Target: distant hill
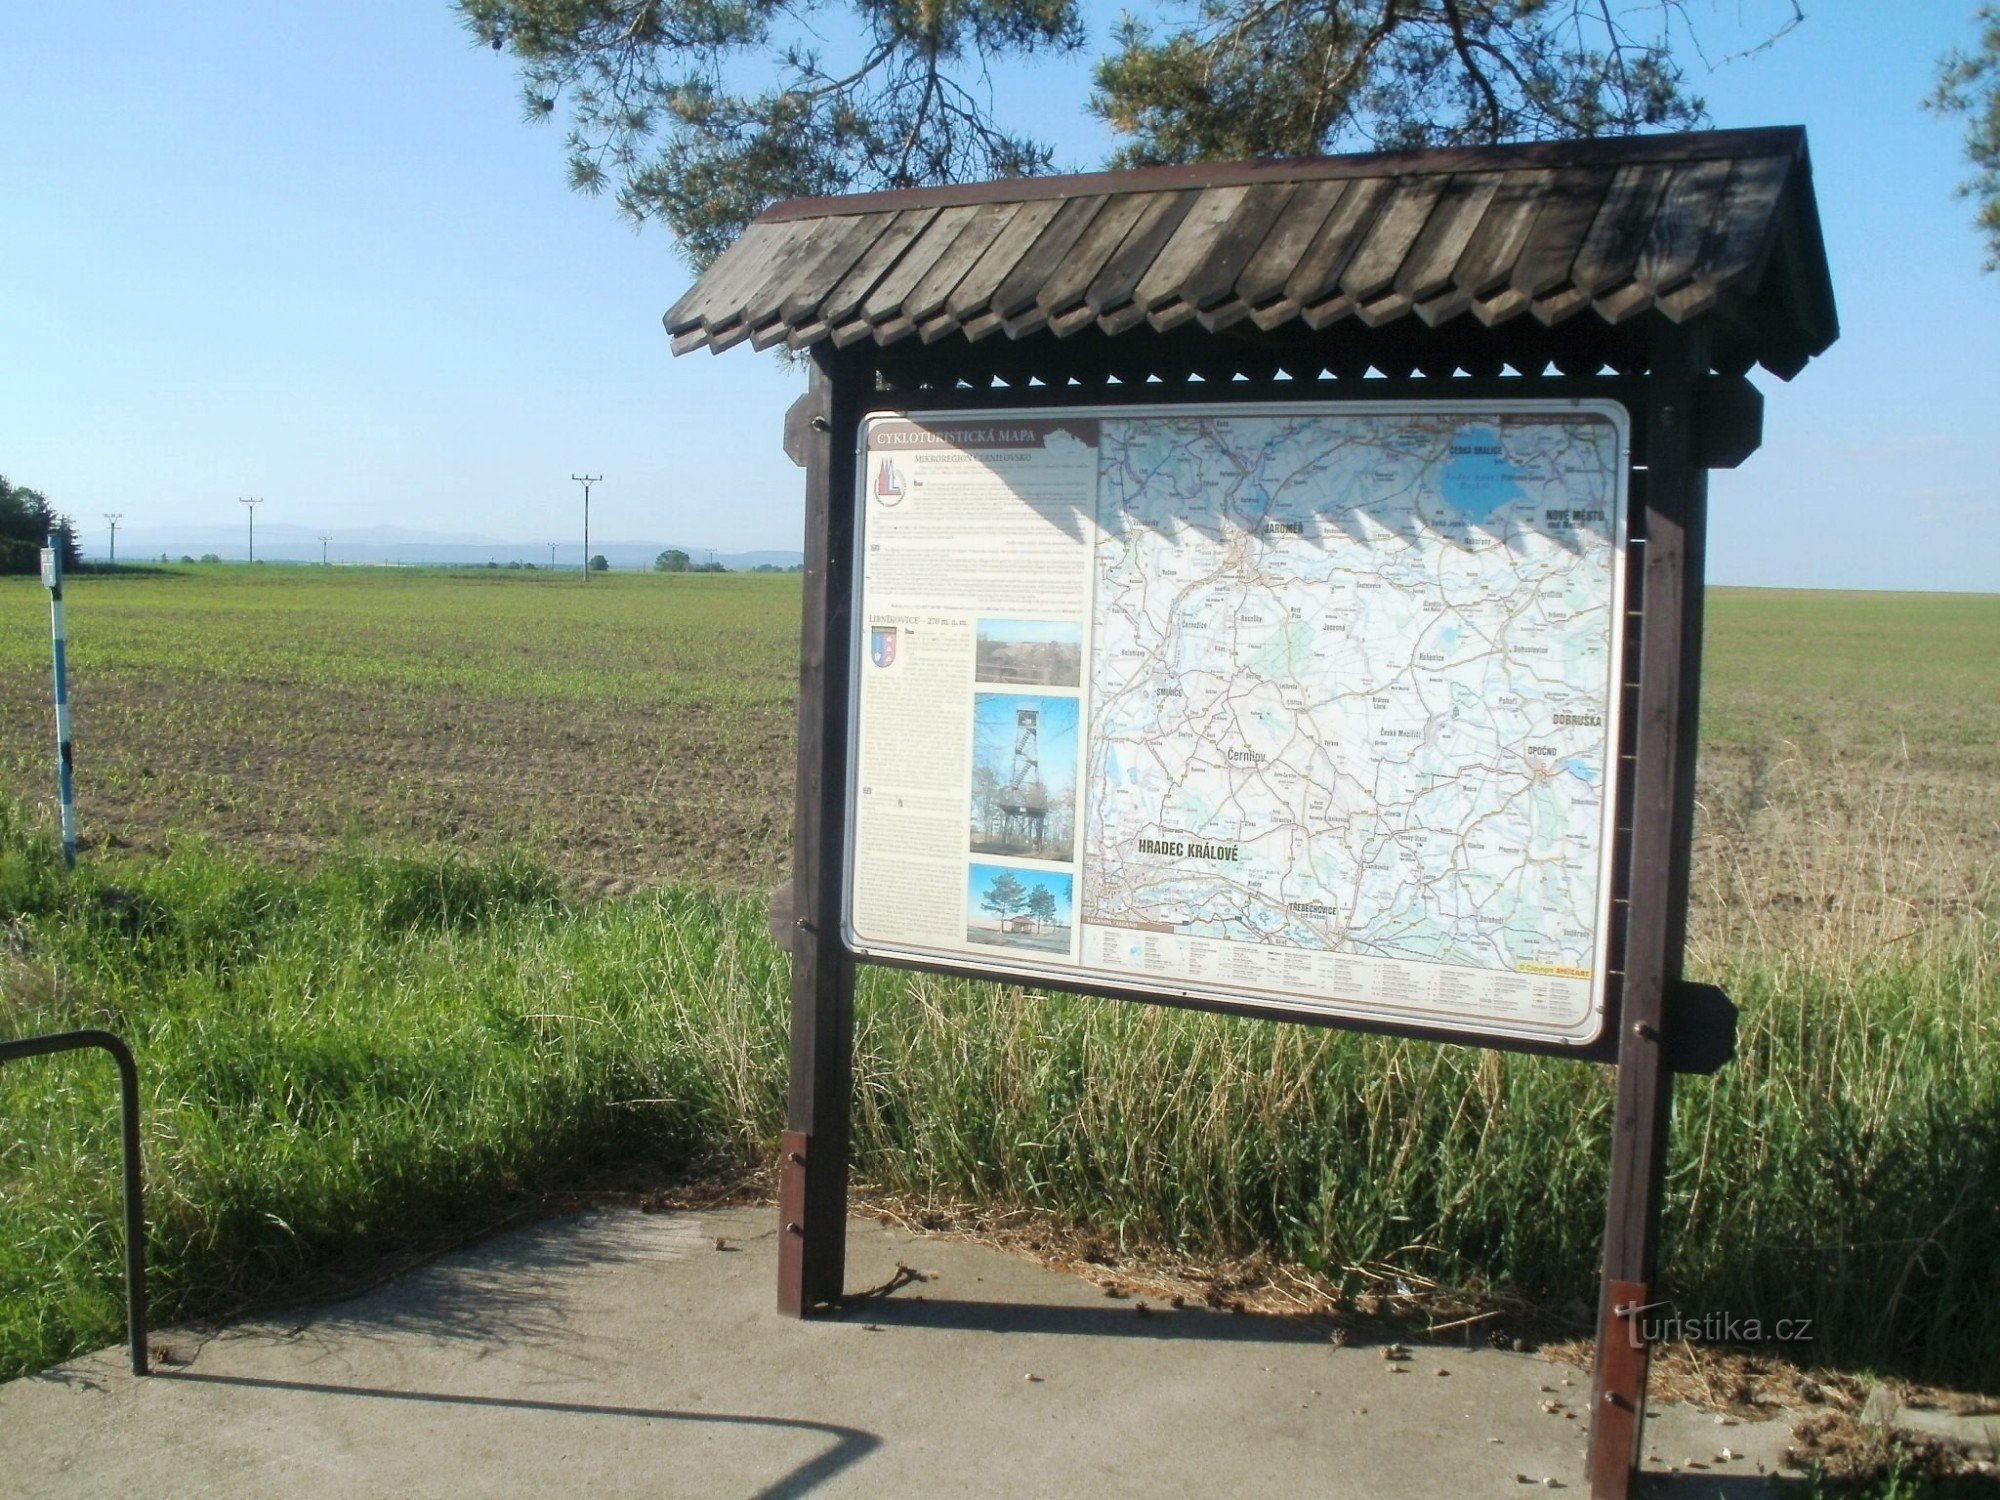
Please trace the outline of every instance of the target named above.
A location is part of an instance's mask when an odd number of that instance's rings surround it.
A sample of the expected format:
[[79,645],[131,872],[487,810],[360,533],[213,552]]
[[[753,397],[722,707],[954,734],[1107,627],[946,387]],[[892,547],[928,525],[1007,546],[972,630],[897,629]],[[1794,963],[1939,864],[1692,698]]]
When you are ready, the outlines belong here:
[[[444,533],[385,527],[327,532],[326,560],[335,563],[399,563],[407,565],[475,565],[516,562],[550,566],[548,542],[512,541],[467,533]],[[246,528],[219,526],[120,527],[117,551],[122,562],[157,561],[163,552],[171,560],[213,554],[228,562],[245,560]],[[592,540],[591,553],[601,553],[615,570],[649,569],[660,552],[671,549],[684,550],[696,564],[709,561],[710,549],[673,540]],[[257,558],[271,562],[319,562],[323,556],[317,533],[295,526],[259,523],[256,533]],[[763,565],[787,569],[804,561],[800,551],[714,551],[713,560],[735,572]],[[556,548],[555,566],[574,570],[582,563],[581,545],[572,540]]]

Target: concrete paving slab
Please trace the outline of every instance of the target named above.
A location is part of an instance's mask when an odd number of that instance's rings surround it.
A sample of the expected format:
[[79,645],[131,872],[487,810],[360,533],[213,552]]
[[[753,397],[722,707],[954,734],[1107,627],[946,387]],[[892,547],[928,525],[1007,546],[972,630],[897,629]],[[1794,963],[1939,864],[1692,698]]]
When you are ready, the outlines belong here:
[[[1111,1301],[1093,1284],[977,1243],[911,1236],[866,1219],[850,1226],[849,1287],[900,1285],[835,1317],[802,1323],[775,1315],[776,1216],[766,1207],[691,1214],[608,1211],[545,1223],[449,1256],[372,1293],[210,1332],[163,1330],[172,1361],[161,1374],[135,1381],[115,1349],[0,1388],[0,1495],[178,1494],[320,1496],[1172,1496],[1485,1497],[1584,1487],[1586,1377],[1534,1355],[1418,1345],[1402,1373],[1373,1346],[1334,1347],[1327,1324]],[[1649,1423],[1649,1449],[1672,1465],[1696,1458],[1708,1467],[1660,1480],[1653,1494],[1728,1497],[1759,1494],[1788,1437],[1783,1422],[1720,1427],[1701,1412],[1665,1405]]]

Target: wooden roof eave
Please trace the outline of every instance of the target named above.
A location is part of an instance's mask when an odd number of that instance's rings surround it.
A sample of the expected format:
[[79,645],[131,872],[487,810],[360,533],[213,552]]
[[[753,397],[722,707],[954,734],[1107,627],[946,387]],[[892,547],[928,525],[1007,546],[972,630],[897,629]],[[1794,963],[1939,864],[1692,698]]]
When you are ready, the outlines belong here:
[[1426,366],[1449,370],[1458,350],[1491,367],[1505,349],[1582,368],[1599,354],[1630,363],[1634,325],[1652,311],[1674,322],[1711,321],[1733,361],[1744,346],[1773,372],[1789,375],[1833,341],[1838,329],[1802,131],[1783,129],[1292,162],[1235,163],[797,201],[768,209],[665,316],[674,351],[752,346],[903,348],[895,362],[965,360],[967,370],[1016,360],[996,349],[1108,338],[1160,338],[1197,323],[1222,355],[1269,360],[1288,348],[1414,350]]

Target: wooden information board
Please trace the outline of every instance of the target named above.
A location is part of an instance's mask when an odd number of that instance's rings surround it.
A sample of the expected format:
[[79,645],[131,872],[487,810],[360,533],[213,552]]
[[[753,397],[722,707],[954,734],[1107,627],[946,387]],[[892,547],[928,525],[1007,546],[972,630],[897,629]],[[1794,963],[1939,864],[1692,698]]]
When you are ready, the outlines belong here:
[[1143,991],[1152,999],[1489,1041],[1587,1048],[1603,1034],[1615,863],[1629,421],[1614,402],[1125,407],[871,415],[862,424],[850,680],[844,940],[854,954],[1027,982]]

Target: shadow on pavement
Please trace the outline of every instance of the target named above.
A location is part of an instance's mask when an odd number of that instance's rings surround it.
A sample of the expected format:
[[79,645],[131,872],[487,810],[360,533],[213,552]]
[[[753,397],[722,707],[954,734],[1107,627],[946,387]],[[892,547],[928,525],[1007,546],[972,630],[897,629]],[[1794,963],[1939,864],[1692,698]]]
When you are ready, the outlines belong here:
[[1031,1333],[1166,1340],[1183,1339],[1246,1343],[1325,1343],[1334,1325],[1324,1319],[1230,1314],[1201,1309],[1175,1309],[1150,1306],[1142,1314],[1134,1301],[1101,1306],[1043,1305],[1003,1302],[885,1296],[847,1301],[839,1315],[842,1319],[904,1328],[1009,1333]]
[[1743,1474],[1676,1473],[1642,1475],[1635,1492],[1643,1500],[1751,1500],[1753,1496],[1763,1500],[1791,1492],[1777,1480],[1763,1475]]
[[376,1284],[266,1312],[271,1328],[233,1327],[231,1337],[267,1343],[304,1343],[330,1348],[351,1334],[411,1333],[439,1339],[493,1344],[548,1345],[570,1333],[572,1299],[563,1295],[564,1282],[579,1275],[644,1274],[664,1261],[684,1260],[709,1244],[691,1217],[665,1214],[634,1220],[599,1212],[557,1218],[510,1232],[504,1253],[484,1244],[466,1247],[414,1268],[387,1285]]
[[179,1371],[160,1371],[156,1379],[322,1395],[599,1417],[622,1417],[644,1420],[735,1425],[820,1433],[832,1439],[833,1446],[755,1493],[754,1500],[787,1500],[805,1495],[880,1447],[883,1439],[873,1433],[822,1422],[779,1417],[469,1395]]

